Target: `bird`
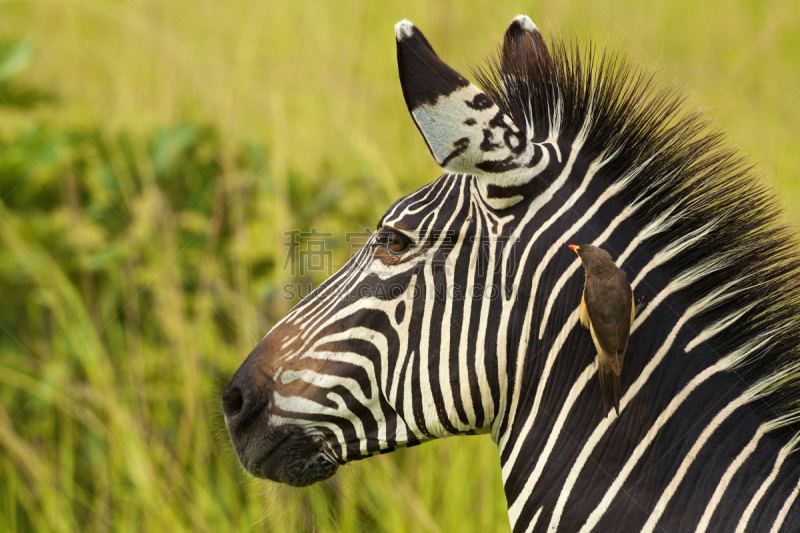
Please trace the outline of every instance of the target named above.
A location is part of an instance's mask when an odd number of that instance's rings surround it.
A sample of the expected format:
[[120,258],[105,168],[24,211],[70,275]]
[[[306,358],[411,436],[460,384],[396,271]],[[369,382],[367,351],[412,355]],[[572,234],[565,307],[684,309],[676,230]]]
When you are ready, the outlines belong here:
[[618,268],[607,251],[589,244],[568,245],[581,259],[585,272],[585,282],[580,307],[580,320],[583,327],[589,329],[598,355],[598,374],[604,405],[604,413],[608,411],[610,404],[614,406],[615,412],[619,415],[620,382],[624,359],[628,344],[631,329],[636,313],[636,307],[632,289],[625,272]]

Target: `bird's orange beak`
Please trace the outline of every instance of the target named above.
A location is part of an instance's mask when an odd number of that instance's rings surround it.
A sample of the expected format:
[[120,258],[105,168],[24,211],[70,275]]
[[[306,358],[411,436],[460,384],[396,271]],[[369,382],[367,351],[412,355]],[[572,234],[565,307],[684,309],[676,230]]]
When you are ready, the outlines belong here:
[[579,252],[579,246],[577,245],[568,245],[569,248],[577,254],[580,255]]

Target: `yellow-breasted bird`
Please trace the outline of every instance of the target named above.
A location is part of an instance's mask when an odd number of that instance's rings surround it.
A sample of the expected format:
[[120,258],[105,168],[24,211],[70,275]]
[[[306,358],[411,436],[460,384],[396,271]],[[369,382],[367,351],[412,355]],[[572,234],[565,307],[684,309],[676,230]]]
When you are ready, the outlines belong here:
[[589,244],[568,246],[581,258],[585,271],[585,283],[580,308],[580,320],[582,325],[589,330],[598,353],[598,373],[604,404],[605,413],[610,402],[619,415],[620,378],[630,333],[636,310],[632,289],[625,273],[617,267],[607,251]]

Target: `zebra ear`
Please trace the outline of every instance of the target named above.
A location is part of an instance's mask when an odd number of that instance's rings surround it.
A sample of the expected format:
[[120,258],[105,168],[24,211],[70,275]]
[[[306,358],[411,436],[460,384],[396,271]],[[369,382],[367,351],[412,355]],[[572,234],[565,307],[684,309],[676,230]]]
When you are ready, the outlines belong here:
[[529,57],[531,52],[547,54],[547,50],[541,37],[539,30],[529,17],[524,15],[520,15],[512,20],[507,29],[504,36],[501,58],[501,70],[506,75],[515,75],[519,69],[519,58]]
[[400,81],[407,106],[437,163],[448,171],[481,175],[505,173],[526,165],[533,152],[532,143],[525,136],[488,96],[441,60],[423,35],[411,22],[404,20],[396,25],[397,52]]

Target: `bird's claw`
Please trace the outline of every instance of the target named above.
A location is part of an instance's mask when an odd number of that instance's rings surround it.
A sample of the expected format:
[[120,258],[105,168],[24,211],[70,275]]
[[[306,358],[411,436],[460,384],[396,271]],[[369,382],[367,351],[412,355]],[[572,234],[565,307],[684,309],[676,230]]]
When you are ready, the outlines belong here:
[[635,305],[635,310],[636,316],[638,316],[643,308],[645,307],[644,302],[645,299],[643,295],[641,295],[637,303]]

